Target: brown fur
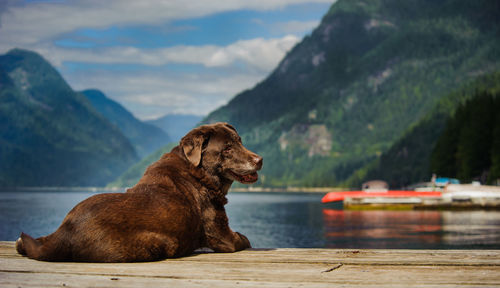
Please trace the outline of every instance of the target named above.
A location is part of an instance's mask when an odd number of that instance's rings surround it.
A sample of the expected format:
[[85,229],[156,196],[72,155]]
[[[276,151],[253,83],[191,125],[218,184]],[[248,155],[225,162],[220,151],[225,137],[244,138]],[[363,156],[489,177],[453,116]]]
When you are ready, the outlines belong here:
[[226,195],[234,179],[247,184],[257,181],[257,172],[262,166],[262,158],[243,147],[241,139],[233,127],[225,123],[200,126],[188,133],[172,151],[163,155],[159,160],[148,167],[140,181],[125,193],[98,194],[83,201],[72,209],[55,232],[47,236],[35,239],[23,233],[16,243],[16,248],[19,253],[38,260],[51,261],[120,262],[149,261],[188,255],[198,248],[207,247],[217,252],[232,252],[251,247],[249,241],[245,236],[230,229],[224,206],[227,202]]

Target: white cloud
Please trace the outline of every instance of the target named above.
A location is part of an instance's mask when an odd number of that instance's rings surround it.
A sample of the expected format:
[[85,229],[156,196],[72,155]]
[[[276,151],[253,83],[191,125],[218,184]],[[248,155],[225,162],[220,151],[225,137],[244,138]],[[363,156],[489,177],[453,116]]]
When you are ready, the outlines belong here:
[[260,26],[266,27],[266,28],[271,30],[275,34],[292,34],[297,35],[309,33],[320,24],[320,20],[306,21],[300,21],[294,20],[285,22],[281,22],[267,23],[263,20],[258,18],[255,18],[250,21]]
[[279,22],[272,25],[271,29],[274,31],[279,33],[292,34],[306,33],[310,32],[320,24],[320,23],[319,19],[318,21],[297,21]]
[[199,17],[222,12],[246,9],[255,10],[269,10],[282,8],[288,5],[306,3],[332,3],[332,0],[255,0],[251,1],[243,0],[219,1],[190,1],[188,6],[184,0],[167,0],[163,1],[153,0],[74,0],[76,1],[48,2],[15,5],[4,7],[0,20],[0,43],[4,46],[9,43],[13,46],[21,46],[39,44],[59,36],[65,33],[69,33],[81,28],[103,28],[115,25],[122,26],[142,24],[154,24],[167,23],[175,20]]
[[51,45],[39,46],[33,47],[32,49],[47,57],[52,64],[59,67],[64,61],[77,62],[114,64],[137,64],[153,66],[159,66],[172,63],[185,64],[199,64],[208,67],[227,67],[238,63],[242,63],[252,69],[258,69],[264,71],[269,71],[275,67],[283,57],[300,39],[292,34],[281,38],[268,39],[258,38],[247,40],[241,40],[226,46],[205,45],[201,46],[177,46],[165,48],[153,49],[141,49],[133,47],[117,47],[94,49],[77,49],[56,47]]
[[[142,119],[157,117],[167,113],[191,113],[203,115],[226,103],[229,99],[242,90],[250,88],[265,77],[300,39],[292,34],[310,29],[315,22],[293,22],[281,23],[270,28],[286,32],[284,37],[270,39],[258,38],[242,40],[223,46],[212,45],[190,46],[175,46],[152,49],[144,49],[135,47],[67,48],[55,46],[53,41],[78,30],[86,28],[101,29],[112,27],[132,27],[138,25],[162,25],[177,20],[206,16],[229,11],[244,10],[271,10],[280,9],[293,4],[326,2],[331,4],[335,0],[252,0],[191,1],[187,3],[183,0],[82,0],[29,3],[12,0],[0,0],[0,49],[0,53],[16,47],[37,51],[61,70],[65,78],[75,90],[80,90],[95,87],[102,90],[110,97],[120,102],[137,116]],[[98,70],[97,68],[78,72],[65,70],[63,62],[77,62],[89,64],[142,64],[145,68],[131,72]],[[193,64],[205,67],[190,74],[154,73],[149,68],[161,69],[167,64]]]
[[191,74],[178,74],[170,72],[160,73],[154,73],[150,71],[118,72],[119,73],[100,70],[87,70],[82,73],[70,74],[66,80],[76,91],[96,87],[101,90],[109,97],[121,103],[138,118],[143,119],[156,118],[168,113],[181,113],[204,115],[225,104],[237,93],[252,86],[264,78],[267,74],[216,71],[209,73],[202,72]]
[[204,65],[210,67],[226,66],[232,63],[239,61],[243,62],[249,66],[253,66],[262,70],[268,71],[275,67],[283,57],[287,51],[291,49],[300,40],[297,36],[289,35],[282,38],[276,39],[264,39],[260,38],[238,41],[228,46],[222,48],[209,55],[208,59],[203,60]]

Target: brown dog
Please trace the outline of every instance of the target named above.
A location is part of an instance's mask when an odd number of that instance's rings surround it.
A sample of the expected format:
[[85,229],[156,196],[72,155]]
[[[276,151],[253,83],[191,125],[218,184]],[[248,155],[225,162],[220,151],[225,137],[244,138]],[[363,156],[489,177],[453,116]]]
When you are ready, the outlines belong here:
[[251,247],[247,237],[230,229],[224,207],[227,202],[226,195],[234,180],[244,183],[255,183],[258,178],[257,172],[262,166],[262,158],[244,147],[235,129],[227,123],[217,123],[199,127],[189,132],[171,152],[163,155],[159,160],[148,167],[144,175],[136,185],[125,193],[115,193],[95,195],[81,202],[70,211],[57,231],[47,236],[35,239],[23,233],[16,243],[16,248],[19,253],[38,260],[51,261],[120,262],[150,261],[187,255],[201,247],[208,247],[217,252],[233,252]]

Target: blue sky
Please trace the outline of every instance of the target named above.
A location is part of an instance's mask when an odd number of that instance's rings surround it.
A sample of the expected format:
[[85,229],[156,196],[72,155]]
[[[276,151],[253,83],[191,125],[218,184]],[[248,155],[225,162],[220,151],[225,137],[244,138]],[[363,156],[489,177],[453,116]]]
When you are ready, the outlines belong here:
[[119,102],[140,119],[152,119],[167,114],[191,114],[204,115],[224,104],[241,91],[252,87],[267,76],[290,49],[315,28],[334,1],[316,0],[193,1],[173,0],[164,1],[154,0],[124,0],[24,1],[8,0],[0,4],[0,54],[16,47],[37,51],[53,64],[75,90],[94,88],[100,89],[109,97]]

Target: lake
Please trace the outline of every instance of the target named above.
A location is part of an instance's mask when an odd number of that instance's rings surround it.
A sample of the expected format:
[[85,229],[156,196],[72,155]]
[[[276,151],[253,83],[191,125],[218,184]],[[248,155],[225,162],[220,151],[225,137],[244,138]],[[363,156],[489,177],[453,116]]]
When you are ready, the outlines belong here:
[[[500,249],[500,211],[345,211],[339,206],[327,206],[319,202],[324,194],[318,193],[229,193],[228,198],[230,203],[226,206],[231,228],[246,235],[255,248],[352,248],[356,249],[371,248],[398,249]],[[67,213],[78,203],[96,193],[90,192],[61,192],[0,192],[0,240],[15,241],[22,231],[36,237],[47,235],[56,230]]]

